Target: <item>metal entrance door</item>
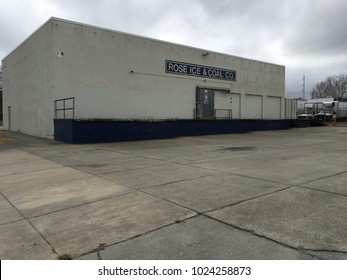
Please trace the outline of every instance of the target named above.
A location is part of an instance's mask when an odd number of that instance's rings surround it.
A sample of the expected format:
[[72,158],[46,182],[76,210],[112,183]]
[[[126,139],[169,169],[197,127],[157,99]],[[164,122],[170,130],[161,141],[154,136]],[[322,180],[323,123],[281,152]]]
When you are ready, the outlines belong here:
[[205,119],[211,119],[215,117],[214,114],[214,91],[210,89],[197,88],[196,93],[196,118]]

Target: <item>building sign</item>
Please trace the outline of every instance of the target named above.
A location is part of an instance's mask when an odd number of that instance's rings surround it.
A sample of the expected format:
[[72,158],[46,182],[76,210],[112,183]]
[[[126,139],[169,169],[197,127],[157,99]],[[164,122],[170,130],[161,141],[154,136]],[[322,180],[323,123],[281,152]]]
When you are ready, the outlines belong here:
[[231,70],[218,68],[207,66],[199,65],[176,61],[166,60],[165,63],[165,71],[166,73],[183,75],[200,77],[205,78],[218,79],[223,80],[236,81],[236,70]]

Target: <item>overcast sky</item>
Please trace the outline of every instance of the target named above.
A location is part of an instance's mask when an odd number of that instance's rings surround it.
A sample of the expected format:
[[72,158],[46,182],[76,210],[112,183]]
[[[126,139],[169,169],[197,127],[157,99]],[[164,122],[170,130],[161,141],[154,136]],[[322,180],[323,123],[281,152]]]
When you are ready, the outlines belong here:
[[0,0],[0,59],[2,59],[47,20],[52,16],[117,30],[220,52],[280,64],[286,66],[286,97],[302,97],[302,76],[306,75],[306,97],[310,92],[313,85],[329,76],[342,73],[347,74],[347,0],[342,0]]

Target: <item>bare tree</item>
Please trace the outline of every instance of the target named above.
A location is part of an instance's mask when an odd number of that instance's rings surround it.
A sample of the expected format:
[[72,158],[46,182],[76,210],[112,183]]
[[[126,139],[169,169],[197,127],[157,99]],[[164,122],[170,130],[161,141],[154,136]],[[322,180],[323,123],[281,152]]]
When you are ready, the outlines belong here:
[[324,82],[320,82],[316,84],[313,89],[311,95],[312,98],[321,98],[326,97],[326,93],[325,89],[326,87],[326,83]]
[[336,89],[337,96],[335,97],[343,97],[344,95],[347,91],[347,75],[343,74],[340,74],[337,78],[337,82],[335,87]]
[[340,97],[342,98],[347,91],[347,75],[345,74],[341,74],[339,75],[331,76],[327,77],[325,81],[317,83],[314,87],[311,94],[313,99],[314,98],[336,97]]

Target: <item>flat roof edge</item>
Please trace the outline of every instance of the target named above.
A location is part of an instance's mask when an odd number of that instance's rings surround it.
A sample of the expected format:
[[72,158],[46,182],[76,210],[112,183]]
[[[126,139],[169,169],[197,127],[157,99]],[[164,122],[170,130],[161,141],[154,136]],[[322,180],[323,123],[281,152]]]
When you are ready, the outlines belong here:
[[7,59],[7,57],[8,57],[17,49],[32,37],[40,30],[51,21],[56,18],[53,17],[51,17],[47,20],[37,28],[27,37],[22,41],[5,56],[1,61],[3,61]]
[[116,33],[141,39],[149,40],[155,42],[174,45],[175,46],[187,48],[202,51],[202,52],[206,51],[210,53],[221,55],[238,58],[261,63],[277,66],[284,67],[285,69],[285,65],[278,64],[270,62],[244,57],[239,56],[226,53],[219,52],[207,49],[200,48],[168,41],[158,39],[144,36],[125,32],[108,28],[101,27],[74,21],[60,18],[52,16],[46,21],[42,24],[32,33],[12,50],[11,52],[2,59],[2,61],[6,60],[14,51],[22,45],[33,36],[41,29],[51,21],[58,21],[71,24],[78,25],[95,29],[109,32]]
[[52,17],[47,21],[52,20],[54,20],[67,23],[78,25],[105,31],[116,33],[129,36],[161,43],[169,44],[180,47],[188,48],[201,51],[203,52],[206,51],[210,53],[227,56],[229,56],[241,59],[245,59],[251,61],[268,64],[276,66],[280,66],[285,68],[285,65],[254,59],[225,53],[220,52],[208,49],[205,49],[177,43],[154,38],[126,32],[121,31],[109,28],[106,28],[89,24],[78,22],[71,20],[64,19],[56,17]]

